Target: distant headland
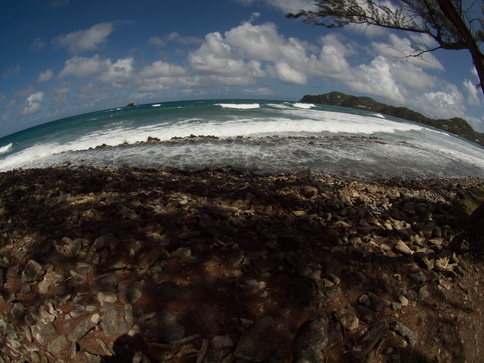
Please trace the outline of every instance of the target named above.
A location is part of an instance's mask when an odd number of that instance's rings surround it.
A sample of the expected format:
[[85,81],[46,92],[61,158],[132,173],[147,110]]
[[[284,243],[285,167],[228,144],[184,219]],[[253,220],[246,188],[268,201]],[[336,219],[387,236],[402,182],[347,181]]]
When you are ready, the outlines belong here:
[[396,107],[377,102],[371,98],[354,96],[338,92],[332,92],[322,95],[306,95],[298,102],[305,103],[311,103],[328,105],[359,109],[383,114],[396,117],[441,129],[459,136],[484,147],[484,133],[480,133],[476,131],[462,118],[440,119],[431,119],[417,112],[404,107]]

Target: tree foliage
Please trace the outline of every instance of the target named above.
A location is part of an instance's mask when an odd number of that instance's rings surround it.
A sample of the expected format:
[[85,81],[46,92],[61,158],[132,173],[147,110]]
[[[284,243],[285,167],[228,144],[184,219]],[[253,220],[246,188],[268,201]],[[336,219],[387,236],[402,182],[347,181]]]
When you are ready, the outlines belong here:
[[[304,22],[331,28],[338,28],[353,24],[367,25],[428,35],[435,41],[436,46],[430,47],[422,45],[422,49],[417,50],[412,56],[419,56],[426,52],[434,51],[438,49],[457,50],[469,50],[480,80],[480,86],[484,94],[484,55],[481,47],[484,42],[484,18],[479,16],[479,0],[438,0],[320,0],[316,2],[317,10],[310,11],[304,10],[286,15],[290,18],[302,18]],[[480,11],[484,14],[484,5],[480,5]]]

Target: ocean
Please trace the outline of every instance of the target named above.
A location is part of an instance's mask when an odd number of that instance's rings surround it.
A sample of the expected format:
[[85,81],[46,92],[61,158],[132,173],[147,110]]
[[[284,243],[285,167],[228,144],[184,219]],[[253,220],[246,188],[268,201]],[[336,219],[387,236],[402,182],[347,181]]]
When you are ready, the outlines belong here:
[[147,104],[131,108],[122,107],[70,117],[31,128],[0,139],[0,171],[22,168],[41,168],[65,165],[119,168],[124,167],[154,168],[171,167],[191,170],[218,167],[229,167],[257,173],[291,173],[308,169],[315,175],[321,175],[362,179],[385,177],[426,178],[484,177],[484,148],[443,131],[380,114],[345,108],[281,101],[255,100],[203,100]]

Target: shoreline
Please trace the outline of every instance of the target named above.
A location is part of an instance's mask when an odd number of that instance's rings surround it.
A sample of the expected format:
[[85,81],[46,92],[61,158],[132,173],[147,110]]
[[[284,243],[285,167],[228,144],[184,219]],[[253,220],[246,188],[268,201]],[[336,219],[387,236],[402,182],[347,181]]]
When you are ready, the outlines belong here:
[[132,358],[174,362],[202,361],[233,362],[237,360],[289,362],[296,358],[335,361],[434,361],[478,361],[482,354],[479,342],[484,338],[482,286],[484,266],[478,232],[471,228],[468,215],[484,192],[484,178],[422,179],[395,178],[366,181],[345,178],[312,176],[308,170],[289,175],[261,175],[225,167],[190,171],[168,168],[158,169],[61,167],[0,172],[0,276],[3,280],[0,303],[0,340],[6,361],[48,359],[83,362]]

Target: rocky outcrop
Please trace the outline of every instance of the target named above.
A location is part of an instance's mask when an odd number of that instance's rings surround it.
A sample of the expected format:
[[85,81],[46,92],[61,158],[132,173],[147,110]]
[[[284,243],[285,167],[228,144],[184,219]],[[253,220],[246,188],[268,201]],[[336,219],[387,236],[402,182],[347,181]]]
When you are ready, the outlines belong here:
[[482,298],[479,288],[484,268],[475,237],[464,228],[468,220],[459,200],[470,190],[484,189],[484,182],[479,179],[443,180],[385,180],[366,182],[312,176],[307,170],[294,175],[257,175],[232,169],[195,171],[118,169],[114,170],[56,168],[40,170],[13,171],[0,174],[0,325],[1,361],[117,362],[122,361],[179,362],[184,361],[236,362],[395,361],[478,361],[484,332],[481,322]]

